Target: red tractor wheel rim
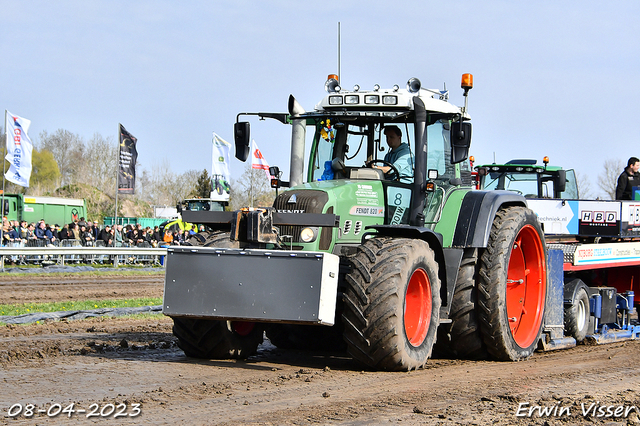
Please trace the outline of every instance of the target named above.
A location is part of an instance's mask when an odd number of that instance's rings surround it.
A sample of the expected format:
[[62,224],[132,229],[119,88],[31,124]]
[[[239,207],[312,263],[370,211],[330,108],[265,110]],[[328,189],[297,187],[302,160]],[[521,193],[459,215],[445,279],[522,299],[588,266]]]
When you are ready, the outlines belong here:
[[232,328],[234,332],[242,336],[246,336],[254,329],[255,325],[256,324],[252,322],[238,321],[234,321],[230,324],[232,324]]
[[534,227],[530,225],[525,225],[518,234],[514,242],[509,260],[506,291],[507,315],[511,333],[516,343],[521,347],[525,348],[533,344],[538,335],[543,318],[544,312],[546,285],[546,274],[544,252],[544,248],[539,235]]
[[424,269],[419,268],[413,272],[408,285],[405,297],[404,326],[406,335],[408,340],[412,346],[417,347],[423,343],[427,335],[429,328],[432,310],[432,299],[430,282],[427,274]]

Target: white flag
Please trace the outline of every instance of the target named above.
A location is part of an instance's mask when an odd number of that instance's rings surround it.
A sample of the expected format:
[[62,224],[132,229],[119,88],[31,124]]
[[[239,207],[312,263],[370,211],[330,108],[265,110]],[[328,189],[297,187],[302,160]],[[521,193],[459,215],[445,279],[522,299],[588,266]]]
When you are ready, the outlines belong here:
[[210,198],[217,201],[228,201],[230,192],[230,173],[229,169],[230,159],[230,152],[231,144],[223,139],[214,132],[213,135],[212,161],[211,192]]
[[5,174],[6,179],[18,185],[25,187],[29,187],[29,181],[32,168],[32,154],[33,146],[27,134],[31,121],[14,115],[6,110],[5,121],[7,154],[5,158],[10,164],[10,168]]
[[269,166],[266,160],[263,156],[261,152],[258,148],[255,140],[252,140],[252,168],[257,169],[264,169],[268,179],[272,178],[269,172]]

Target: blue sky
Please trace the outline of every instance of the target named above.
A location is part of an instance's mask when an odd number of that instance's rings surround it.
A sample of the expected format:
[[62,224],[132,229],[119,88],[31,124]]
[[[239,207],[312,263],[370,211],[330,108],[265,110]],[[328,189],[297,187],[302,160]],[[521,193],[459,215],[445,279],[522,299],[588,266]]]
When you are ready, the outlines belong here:
[[[3,22],[0,32],[2,55],[0,107],[31,120],[30,136],[36,140],[42,129],[50,133],[62,128],[90,139],[95,132],[114,138],[120,122],[138,139],[139,164],[148,169],[168,159],[173,172],[211,169],[211,135],[214,131],[231,142],[233,125],[239,112],[285,112],[290,93],[309,111],[323,96],[326,76],[337,71],[337,22],[341,22],[341,83],[344,88],[403,85],[412,77],[420,78],[424,87],[440,89],[446,82],[452,103],[464,102],[459,85],[461,73],[474,73],[475,88],[470,92],[469,109],[474,127],[471,152],[479,163],[522,158],[550,156],[553,164],[575,169],[595,182],[605,160],[640,156],[639,135],[635,109],[640,93],[639,2],[570,1],[566,2],[462,1],[344,1],[339,3],[288,1],[64,1],[0,0]],[[288,171],[290,128],[277,122],[252,120],[252,134],[268,162]],[[233,158],[232,177],[238,177],[245,166]]]

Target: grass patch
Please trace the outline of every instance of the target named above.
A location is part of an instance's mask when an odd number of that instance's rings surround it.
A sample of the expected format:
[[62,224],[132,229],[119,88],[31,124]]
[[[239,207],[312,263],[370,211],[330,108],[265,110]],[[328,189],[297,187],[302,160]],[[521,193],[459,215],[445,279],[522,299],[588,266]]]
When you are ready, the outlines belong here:
[[102,308],[117,308],[130,307],[153,306],[162,305],[162,298],[137,298],[135,299],[97,300],[72,301],[41,303],[30,303],[10,305],[0,305],[0,316],[13,316],[43,312],[77,311],[78,310],[90,310]]

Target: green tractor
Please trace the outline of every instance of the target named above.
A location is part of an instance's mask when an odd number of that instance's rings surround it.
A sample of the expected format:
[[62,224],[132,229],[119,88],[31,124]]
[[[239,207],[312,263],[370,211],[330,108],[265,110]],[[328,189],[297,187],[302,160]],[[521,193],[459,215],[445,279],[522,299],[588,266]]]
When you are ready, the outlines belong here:
[[576,175],[573,169],[566,170],[561,167],[549,165],[549,158],[545,156],[543,160],[543,165],[539,165],[535,159],[517,159],[511,160],[504,164],[490,164],[477,166],[478,188],[486,190],[504,190],[513,191],[525,196],[525,198],[532,198],[547,199],[551,198],[560,199],[580,199],[579,195]]
[[[326,81],[327,96],[309,113],[290,95],[287,113],[239,113],[274,119],[292,127],[290,173],[289,182],[272,179],[273,186],[283,187],[272,208],[239,210],[234,212],[182,212],[184,221],[206,224],[211,232],[199,233],[190,247],[170,247],[168,253],[163,312],[174,319],[174,333],[186,355],[201,358],[244,358],[255,352],[264,334],[279,348],[332,350],[345,348],[352,357],[372,370],[412,370],[424,366],[434,350],[454,357],[520,360],[531,356],[542,334],[547,279],[545,239],[535,214],[527,208],[524,196],[508,191],[473,191],[467,158],[471,139],[471,127],[466,102],[473,76],[464,74],[462,80],[466,106],[460,108],[448,102],[449,92],[422,88],[418,79],[410,79],[406,88],[342,90],[335,75]],[[249,154],[250,123],[238,121],[234,127],[237,158],[245,162]],[[305,146],[310,147],[307,172],[304,178]],[[384,154],[387,143],[394,151]]]
[[183,220],[182,211],[224,211],[229,202],[219,201],[207,198],[192,198],[190,199],[185,199],[176,205],[176,210],[180,216],[163,222],[159,226],[160,232],[164,234],[168,230],[175,232],[187,230],[191,230],[196,224]]

